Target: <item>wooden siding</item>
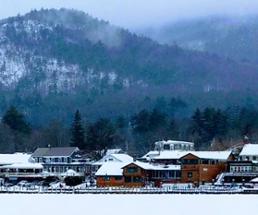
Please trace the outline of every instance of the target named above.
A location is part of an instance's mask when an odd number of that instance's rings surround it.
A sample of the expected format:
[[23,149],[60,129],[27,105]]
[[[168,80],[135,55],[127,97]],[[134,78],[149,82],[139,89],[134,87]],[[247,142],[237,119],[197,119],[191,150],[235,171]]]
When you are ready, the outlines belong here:
[[116,187],[123,186],[124,184],[124,177],[121,177],[121,180],[117,180],[117,176],[98,176],[97,179],[97,187]]

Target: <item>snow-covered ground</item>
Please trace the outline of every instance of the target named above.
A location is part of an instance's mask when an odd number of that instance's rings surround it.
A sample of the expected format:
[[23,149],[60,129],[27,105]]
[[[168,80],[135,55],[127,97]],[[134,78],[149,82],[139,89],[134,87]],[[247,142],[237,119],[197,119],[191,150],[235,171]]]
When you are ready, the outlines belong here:
[[139,214],[144,215],[161,215],[165,214],[188,215],[222,215],[227,214],[242,215],[247,213],[250,214],[258,214],[258,195],[131,195],[105,195],[101,194],[97,195],[82,195],[60,194],[33,194],[29,195],[25,194],[0,194],[0,213],[7,215],[34,215],[59,214],[63,215],[80,214],[88,214],[123,215]]

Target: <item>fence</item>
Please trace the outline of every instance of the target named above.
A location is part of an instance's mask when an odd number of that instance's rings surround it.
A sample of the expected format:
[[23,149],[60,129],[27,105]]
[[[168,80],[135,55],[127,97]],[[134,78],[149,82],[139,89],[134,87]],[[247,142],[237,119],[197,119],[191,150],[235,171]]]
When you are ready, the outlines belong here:
[[27,193],[34,194],[258,194],[258,190],[252,189],[231,188],[219,187],[194,188],[181,188],[179,189],[170,187],[162,188],[154,188],[150,187],[140,188],[135,188],[113,187],[102,188],[90,187],[85,189],[71,188],[73,187],[67,188],[69,187],[63,188],[58,188],[38,187],[30,188],[19,186],[8,187],[0,186],[0,193],[22,193],[29,194]]

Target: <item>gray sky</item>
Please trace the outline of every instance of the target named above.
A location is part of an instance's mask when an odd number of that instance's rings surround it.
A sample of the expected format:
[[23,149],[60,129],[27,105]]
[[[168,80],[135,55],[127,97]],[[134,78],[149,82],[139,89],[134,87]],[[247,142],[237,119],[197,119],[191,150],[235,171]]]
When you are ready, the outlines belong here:
[[258,13],[258,0],[0,0],[0,18],[3,18],[16,15],[19,13],[24,14],[32,9],[49,8],[61,8],[59,7],[72,8],[82,10],[96,17],[104,19],[109,21],[113,24],[129,28],[136,28],[145,25],[149,26],[150,25],[162,24],[168,22],[184,18],[198,17],[200,16],[222,14],[237,15],[241,15]]

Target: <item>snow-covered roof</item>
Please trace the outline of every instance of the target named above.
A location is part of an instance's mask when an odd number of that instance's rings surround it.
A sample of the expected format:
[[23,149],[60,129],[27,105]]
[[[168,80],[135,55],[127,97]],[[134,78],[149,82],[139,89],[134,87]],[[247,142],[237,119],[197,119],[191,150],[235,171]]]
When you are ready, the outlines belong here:
[[151,159],[158,160],[175,159],[179,159],[183,156],[184,156],[192,151],[175,151],[177,150],[173,151],[168,150],[166,151],[151,151],[147,153],[147,154],[142,157],[143,159],[147,159],[147,160]]
[[136,161],[131,164],[134,164],[142,168],[142,169],[149,170],[180,170],[181,168],[181,166],[179,165],[166,165],[154,164],[138,161]]
[[78,176],[79,174],[75,171],[72,169],[67,170],[63,175],[66,176]]
[[106,155],[98,161],[93,164],[94,165],[102,165],[107,162],[121,162],[126,163],[133,162],[133,157],[130,156],[126,154],[108,154],[110,155]]
[[192,154],[202,159],[224,160],[227,160],[231,153],[231,151],[152,151],[141,157],[144,159],[151,160],[149,159],[158,160],[174,160],[179,159],[182,157],[183,157],[188,154]]
[[43,169],[43,166],[41,164],[37,163],[15,163],[15,164],[0,166],[0,169]]
[[202,159],[220,160],[227,160],[231,154],[231,151],[195,151],[190,153]]
[[79,151],[80,150],[76,147],[48,147],[46,148],[37,148],[35,152],[32,155],[32,157],[68,157],[72,155],[74,153]]
[[126,166],[128,163],[127,164],[122,162],[107,162],[103,164],[98,170],[95,174],[95,176],[121,176],[123,175],[123,171],[122,167]]
[[0,154],[0,165],[7,165],[17,163],[27,163],[33,160],[34,159],[32,159],[30,154],[22,153],[15,153],[13,154]]
[[155,142],[155,144],[163,143],[164,144],[184,144],[193,146],[195,144],[192,142],[183,141],[173,140],[168,140],[166,141],[165,140],[161,141]]
[[122,152],[122,149],[109,149],[106,151],[106,155],[115,154]]
[[116,158],[122,162],[132,162],[133,161],[133,157],[130,156],[126,154],[112,154],[111,156],[115,157]]
[[258,177],[253,179],[249,182],[258,183]]
[[240,156],[251,156],[255,155],[258,156],[258,144],[248,144],[244,145],[244,146],[240,154]]

